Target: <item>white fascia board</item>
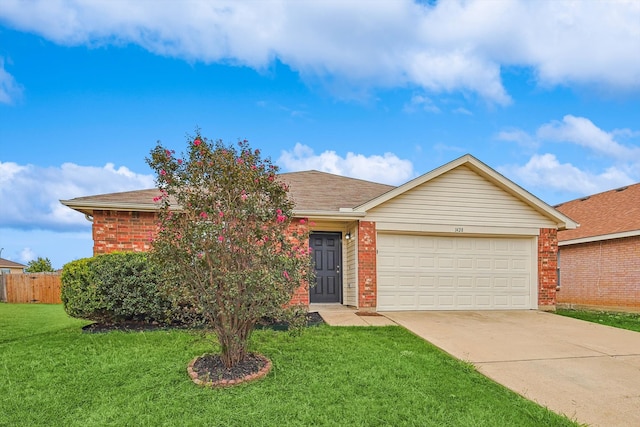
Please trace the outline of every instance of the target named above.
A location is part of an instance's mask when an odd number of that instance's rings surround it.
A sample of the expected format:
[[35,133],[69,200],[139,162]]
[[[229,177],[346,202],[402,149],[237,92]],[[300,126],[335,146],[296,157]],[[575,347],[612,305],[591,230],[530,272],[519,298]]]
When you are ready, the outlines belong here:
[[299,218],[310,218],[333,220],[357,220],[363,218],[366,214],[363,212],[354,212],[350,211],[346,212],[338,211],[309,211],[297,210],[294,208],[293,212],[293,216]]
[[576,244],[596,242],[600,241],[616,239],[624,238],[629,237],[640,236],[640,230],[632,230],[630,231],[622,232],[596,236],[591,236],[587,237],[568,240],[558,242],[558,246],[567,246]]
[[59,200],[61,204],[78,211],[91,210],[108,210],[131,211],[137,211],[150,212],[159,210],[159,205],[151,203],[142,204],[138,203],[130,203],[120,202],[116,203],[94,202],[87,201],[78,203],[71,200]]

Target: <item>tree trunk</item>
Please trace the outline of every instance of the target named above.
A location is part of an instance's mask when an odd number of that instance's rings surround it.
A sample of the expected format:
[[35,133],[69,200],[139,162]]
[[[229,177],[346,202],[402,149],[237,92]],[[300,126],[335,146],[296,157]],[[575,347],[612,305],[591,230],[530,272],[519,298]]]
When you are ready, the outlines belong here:
[[216,332],[221,348],[221,359],[225,366],[225,367],[230,368],[242,361],[246,357],[248,350],[248,341],[252,326],[247,327],[242,327],[235,329],[230,328],[226,329],[220,327],[216,328]]

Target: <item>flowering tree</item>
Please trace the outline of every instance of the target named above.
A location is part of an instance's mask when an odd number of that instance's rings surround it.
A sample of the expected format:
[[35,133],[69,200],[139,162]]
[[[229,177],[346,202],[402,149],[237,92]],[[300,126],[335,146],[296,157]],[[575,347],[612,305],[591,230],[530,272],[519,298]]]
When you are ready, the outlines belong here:
[[222,350],[221,359],[226,367],[231,367],[243,360],[247,354],[248,340],[256,322],[265,317],[280,319],[293,311],[289,303],[294,292],[309,280],[311,260],[309,253],[307,227],[304,219],[292,220],[293,202],[287,197],[288,187],[278,180],[276,166],[268,159],[262,159],[259,150],[252,150],[247,141],[238,142],[238,147],[224,145],[221,141],[213,143],[199,135],[189,140],[188,152],[180,158],[159,144],[152,150],[147,162],[156,172],[160,196],[154,200],[160,205],[159,231],[153,242],[152,256],[163,268],[169,283],[173,283],[172,292],[201,310],[207,324],[216,334]]

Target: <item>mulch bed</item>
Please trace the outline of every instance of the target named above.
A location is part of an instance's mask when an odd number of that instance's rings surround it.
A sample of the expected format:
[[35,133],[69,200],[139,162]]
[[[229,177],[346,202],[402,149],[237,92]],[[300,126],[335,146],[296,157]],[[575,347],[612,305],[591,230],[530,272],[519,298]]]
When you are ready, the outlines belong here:
[[[160,330],[177,329],[189,329],[189,326],[181,325],[172,325],[160,324],[156,322],[128,321],[127,322],[111,323],[94,323],[87,325],[82,328],[83,332],[90,333],[102,333],[116,331],[136,332]],[[269,319],[264,319],[256,325],[256,329],[288,330],[288,323],[282,322]],[[307,314],[307,326],[316,326],[325,322],[317,312],[311,312]]]
[[248,382],[264,377],[270,370],[272,365],[270,360],[263,356],[258,354],[250,353],[240,362],[231,368],[226,368],[218,354],[205,354],[192,360],[187,369],[190,377],[196,384],[209,387],[226,387]]

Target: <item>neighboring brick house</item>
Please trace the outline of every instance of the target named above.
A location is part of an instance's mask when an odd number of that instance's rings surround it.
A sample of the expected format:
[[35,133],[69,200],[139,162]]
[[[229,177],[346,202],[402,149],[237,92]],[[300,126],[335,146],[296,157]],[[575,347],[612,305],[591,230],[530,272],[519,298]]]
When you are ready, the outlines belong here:
[[[397,187],[314,171],[283,173],[278,177],[289,185],[296,218],[306,218],[311,226],[310,244],[316,261],[317,285],[295,296],[298,302],[340,303],[364,310],[392,311],[397,310],[542,309],[554,309],[556,301],[557,247],[557,230],[576,228],[576,223],[470,155],[466,155]],[[146,251],[155,232],[157,207],[153,200],[159,190],[146,190],[82,197],[61,201],[64,205],[83,213],[93,222],[94,254],[125,250]]]
[[560,276],[559,290],[557,294],[557,302],[564,306],[629,311],[640,311],[640,184],[635,184],[567,202],[557,206],[558,210],[580,223],[580,228],[559,232]]

